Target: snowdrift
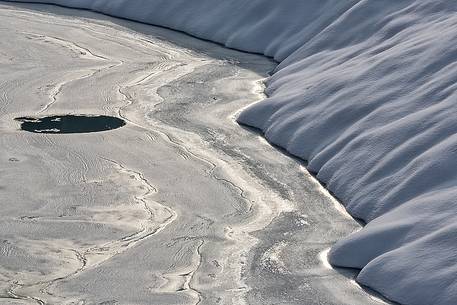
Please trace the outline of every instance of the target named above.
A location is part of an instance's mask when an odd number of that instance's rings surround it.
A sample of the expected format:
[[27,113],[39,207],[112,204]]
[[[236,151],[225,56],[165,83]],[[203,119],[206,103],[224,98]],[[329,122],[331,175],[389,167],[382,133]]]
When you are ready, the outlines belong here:
[[333,265],[362,269],[358,281],[403,304],[426,305],[457,304],[457,43],[457,2],[445,0],[248,0],[55,0],[46,2],[72,7],[83,8],[179,30],[235,48],[274,57],[280,64],[267,84],[268,99],[250,107],[239,116],[239,122],[261,129],[269,141],[308,161],[310,170],[343,202],[352,215],[368,223],[365,228],[336,244],[328,256]]

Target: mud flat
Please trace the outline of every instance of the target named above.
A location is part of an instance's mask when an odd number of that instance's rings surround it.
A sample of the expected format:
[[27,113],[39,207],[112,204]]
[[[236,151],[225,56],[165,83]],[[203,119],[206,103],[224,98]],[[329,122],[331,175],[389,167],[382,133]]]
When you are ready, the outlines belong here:
[[[43,5],[0,4],[0,157],[0,304],[365,304],[380,303],[351,281],[353,272],[327,268],[325,252],[336,240],[359,228],[354,221],[336,209],[338,205],[304,169],[301,164],[263,141],[254,131],[242,128],[233,120],[240,109],[262,98],[262,80],[276,64],[264,57],[237,52],[172,31],[85,12]],[[67,133],[63,122],[81,115],[110,117],[123,123],[116,127]],[[21,123],[47,124],[27,131],[21,129]]]

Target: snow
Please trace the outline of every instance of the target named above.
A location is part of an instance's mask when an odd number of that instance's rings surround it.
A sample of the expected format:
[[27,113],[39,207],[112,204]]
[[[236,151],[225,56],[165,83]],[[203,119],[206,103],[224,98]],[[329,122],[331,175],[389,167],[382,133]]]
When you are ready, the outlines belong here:
[[376,290],[393,300],[406,304],[457,304],[457,246],[455,242],[457,234],[457,108],[455,103],[457,71],[457,2],[440,0],[390,0],[366,1],[236,0],[229,1],[203,0],[115,0],[55,0],[47,2],[92,10],[180,30],[202,38],[218,42],[230,47],[271,56],[281,63],[267,83],[267,99],[248,108],[238,118],[239,122],[261,129],[270,142],[309,162],[308,168],[343,202],[350,214],[368,223],[365,228],[337,243],[328,254],[333,265],[362,269],[357,281]]

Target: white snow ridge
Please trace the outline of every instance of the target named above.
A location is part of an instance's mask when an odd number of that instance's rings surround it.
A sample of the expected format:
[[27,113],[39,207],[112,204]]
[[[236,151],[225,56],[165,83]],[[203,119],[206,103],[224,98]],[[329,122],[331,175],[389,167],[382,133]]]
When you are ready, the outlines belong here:
[[457,5],[457,1],[442,0],[154,0],[55,0],[46,2],[73,7],[85,8],[116,16],[168,27],[246,51],[262,53],[281,62],[267,84],[268,99],[241,112],[239,122],[261,129],[269,141],[308,161],[310,170],[341,200],[352,215],[368,223],[364,229],[337,243],[328,255],[333,265],[363,269],[356,280],[403,304],[428,305],[457,304]]

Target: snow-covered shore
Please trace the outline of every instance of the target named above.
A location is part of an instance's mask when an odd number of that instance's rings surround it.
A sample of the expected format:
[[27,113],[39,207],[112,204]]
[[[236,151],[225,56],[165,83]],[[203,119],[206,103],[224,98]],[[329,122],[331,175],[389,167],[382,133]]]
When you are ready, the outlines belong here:
[[455,200],[457,196],[457,132],[455,96],[457,48],[455,44],[457,33],[457,3],[443,0],[319,1],[286,0],[282,1],[268,0],[245,1],[185,0],[54,0],[46,2],[95,11],[176,29],[238,49],[272,56],[281,63],[267,84],[268,99],[245,110],[239,117],[239,122],[261,129],[269,141],[283,147],[293,154],[309,161],[309,168],[345,205],[352,215],[369,223],[364,229],[336,244],[330,253],[330,260],[335,265],[362,269],[358,281],[401,303],[408,304],[457,304],[457,283],[455,276],[457,257],[457,206]]

